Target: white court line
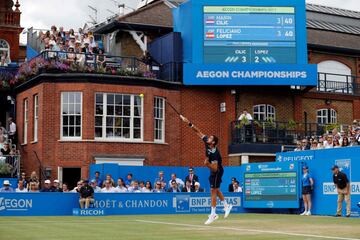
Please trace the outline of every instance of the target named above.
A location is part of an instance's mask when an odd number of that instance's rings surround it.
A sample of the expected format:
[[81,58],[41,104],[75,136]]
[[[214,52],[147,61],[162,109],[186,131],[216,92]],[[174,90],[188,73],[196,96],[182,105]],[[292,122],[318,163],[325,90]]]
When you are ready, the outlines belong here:
[[360,240],[360,239],[356,238],[336,237],[319,235],[305,234],[276,231],[262,230],[253,229],[239,228],[229,227],[209,226],[196,225],[186,224],[177,223],[165,222],[156,221],[140,220],[135,220],[135,221],[144,223],[157,224],[171,225],[175,226],[192,227],[192,228],[196,227],[204,229],[219,229],[237,231],[243,231],[261,233],[275,234],[282,235],[294,236],[307,237],[318,238],[325,239],[346,240]]

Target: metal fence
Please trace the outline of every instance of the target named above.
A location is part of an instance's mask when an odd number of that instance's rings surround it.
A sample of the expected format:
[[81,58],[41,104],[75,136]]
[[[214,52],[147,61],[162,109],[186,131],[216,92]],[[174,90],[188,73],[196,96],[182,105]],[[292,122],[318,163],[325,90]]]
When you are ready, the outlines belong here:
[[1,156],[0,157],[0,173],[1,175],[13,178],[19,178],[20,176],[20,171],[21,155],[3,155]]
[[327,73],[318,73],[318,82],[317,91],[322,92],[340,93],[345,94],[356,94],[356,95],[360,93],[360,88],[358,83],[357,82],[358,77],[350,75],[335,74]]

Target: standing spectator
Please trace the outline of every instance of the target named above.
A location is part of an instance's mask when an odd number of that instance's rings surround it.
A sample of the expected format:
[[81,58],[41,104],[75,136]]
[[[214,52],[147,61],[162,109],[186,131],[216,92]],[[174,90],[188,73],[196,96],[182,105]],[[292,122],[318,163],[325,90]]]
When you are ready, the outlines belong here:
[[122,178],[119,178],[117,182],[118,184],[117,188],[116,186],[116,191],[119,192],[126,192],[128,191],[125,185],[125,183]]
[[127,176],[126,180],[125,181],[125,185],[128,189],[132,184],[133,173],[132,175],[132,173],[128,173]]
[[20,176],[20,179],[18,179],[22,181],[25,188],[27,188],[26,173],[24,172],[22,172]]
[[150,181],[146,181],[145,185],[145,189],[144,187],[143,192],[152,192],[152,186]]
[[166,191],[170,193],[180,192],[179,187],[178,189],[178,185],[176,181],[177,180],[172,180],[170,185],[171,187]]
[[90,186],[93,188],[94,192],[95,193],[101,192],[101,188],[97,185],[97,183],[96,179],[93,179],[92,181],[91,179]]
[[59,179],[58,181],[57,179],[53,181],[53,186],[51,186],[51,192],[62,192],[62,188],[60,188],[60,184]]
[[128,191],[133,193],[137,193],[141,192],[141,187],[140,189],[139,183],[136,179],[135,181],[134,179],[133,184],[132,186],[128,188]]
[[189,175],[185,178],[187,182],[188,179],[191,183],[192,188],[194,188],[194,186],[195,182],[199,182],[199,180],[198,176],[194,174],[194,170],[191,166],[188,171],[189,173]]
[[19,180],[18,182],[18,186],[15,190],[15,192],[28,192],[28,191],[25,186],[24,183],[24,181],[23,180]]
[[332,167],[333,177],[333,181],[337,189],[338,194],[337,207],[337,211],[335,216],[338,217],[342,215],[342,205],[345,198],[346,206],[346,217],[350,217],[351,212],[350,191],[350,184],[346,174],[340,171],[339,172],[339,168],[336,164]]
[[8,132],[8,138],[12,140],[12,144],[17,144],[17,133],[16,124],[14,122],[12,117],[8,118],[9,129]]
[[233,192],[237,193],[241,193],[242,191],[242,187],[239,186],[239,184],[240,186],[239,181],[235,181],[233,187],[234,187]]
[[2,149],[5,143],[5,138],[3,134],[0,134],[0,149]]
[[79,204],[80,202],[80,207],[82,210],[85,206],[85,209],[89,208],[90,204],[94,202],[94,191],[92,187],[87,183],[89,183],[88,180],[84,180],[83,182],[83,186],[81,187],[79,193],[80,193],[80,197]]
[[106,180],[104,181],[105,187],[101,189],[101,192],[104,193],[112,193],[116,192],[116,190],[113,186],[111,181],[110,180]]
[[200,187],[200,183],[198,182],[196,182],[194,186],[195,186],[194,191],[195,192],[204,192],[204,189]]
[[95,173],[95,178],[97,185],[97,186],[101,187],[103,184],[103,182],[101,178],[100,177],[100,173],[101,172],[97,171]]
[[106,57],[104,54],[103,50],[101,49],[98,50],[99,52],[96,58],[97,64],[100,67],[105,67]]
[[7,156],[10,155],[11,150],[10,147],[9,143],[7,142],[5,142],[2,149],[0,151],[1,151],[1,155],[3,156]]
[[248,113],[247,109],[244,109],[242,113],[239,117],[238,120],[241,121],[246,121],[250,123],[253,119],[250,113]]
[[176,177],[178,176],[174,173],[172,173],[171,176],[171,180],[169,182],[169,186],[170,186],[172,181],[175,180],[177,184],[180,189],[184,186],[184,182],[179,178]]
[[154,182],[156,183],[157,182],[161,182],[163,187],[166,187],[166,182],[164,177],[164,173],[163,171],[159,171],[158,174],[158,178],[156,178]]
[[236,178],[234,176],[231,180],[231,182],[228,187],[228,192],[234,192],[234,183],[236,182]]
[[67,183],[63,183],[62,186],[62,192],[67,193],[65,192],[70,192],[69,187],[68,189],[68,184]]
[[14,190],[15,189],[11,188],[11,184],[10,184],[9,180],[4,180],[3,182],[3,186],[4,187],[0,188],[0,192],[14,192]]
[[303,166],[302,187],[302,194],[304,205],[304,212],[299,215],[303,215],[310,216],[311,214],[312,203],[311,196],[312,192],[314,183],[312,176],[310,174],[307,166]]
[[164,190],[161,186],[161,182],[156,182],[155,184],[155,188],[153,190],[154,193],[160,193],[164,192]]
[[45,180],[44,183],[44,187],[39,191],[42,192],[51,192],[52,191],[51,188],[51,181],[49,180]]
[[190,180],[186,180],[185,186],[183,187],[182,192],[193,192],[194,189],[193,188],[191,185],[191,181]]

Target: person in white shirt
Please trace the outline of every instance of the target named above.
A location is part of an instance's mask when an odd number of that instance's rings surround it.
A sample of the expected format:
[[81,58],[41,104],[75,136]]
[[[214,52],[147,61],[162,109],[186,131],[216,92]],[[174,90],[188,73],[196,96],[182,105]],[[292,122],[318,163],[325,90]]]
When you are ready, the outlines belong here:
[[183,179],[182,181],[179,177],[178,179],[177,176],[174,172],[172,175],[171,173],[171,180],[169,182],[168,186],[171,186],[171,182],[174,180],[175,180],[180,190],[181,189],[182,189],[184,185]]
[[241,193],[242,192],[242,188],[239,186],[239,182],[237,181],[235,181],[233,185],[234,189],[234,192]]
[[246,109],[245,109],[241,115],[239,116],[238,120],[241,121],[245,119],[249,121],[252,121],[253,119],[250,113],[248,113]]
[[333,145],[333,137],[330,135],[329,134],[326,138],[326,140],[324,142],[324,148],[327,149],[335,147]]
[[106,180],[105,183],[105,187],[101,189],[101,192],[104,193],[115,193],[116,191],[116,190],[112,185],[112,184],[110,180]]
[[91,179],[90,186],[93,188],[94,192],[95,193],[101,192],[101,189],[98,185],[97,187],[97,182],[94,178],[92,181]]
[[18,181],[18,186],[15,190],[15,192],[28,192],[28,191],[24,186],[24,182],[21,180]]
[[8,135],[9,139],[13,140],[12,141],[12,144],[16,144],[15,140],[16,136],[16,130],[17,132],[16,125],[15,123],[14,123],[12,118],[10,118],[12,117],[8,118],[9,128]]
[[136,179],[133,183],[133,186],[129,187],[128,190],[129,192],[136,193],[140,193],[141,191],[141,187],[140,189],[139,183]]
[[125,185],[125,183],[122,178],[119,178],[117,182],[118,184],[117,188],[116,186],[116,191],[121,193],[128,192],[128,190]]
[[147,192],[145,193],[152,192],[152,188],[151,183],[150,181],[146,181],[144,189],[143,188],[142,192]]

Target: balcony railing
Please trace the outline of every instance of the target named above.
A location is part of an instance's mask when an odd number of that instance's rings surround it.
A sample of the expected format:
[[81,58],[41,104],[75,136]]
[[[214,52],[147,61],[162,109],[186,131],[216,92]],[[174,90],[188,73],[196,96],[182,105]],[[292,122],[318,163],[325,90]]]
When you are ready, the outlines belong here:
[[317,91],[322,92],[338,93],[347,94],[353,94],[357,95],[360,94],[360,87],[358,82],[357,84],[358,77],[350,75],[335,74],[325,73],[318,73],[318,82]]
[[19,178],[20,176],[20,168],[21,156],[19,155],[1,155],[0,157],[0,161],[1,171],[0,175],[3,175],[3,177]]
[[1,11],[0,9],[0,25],[5,25],[20,26],[20,12],[15,12]]
[[313,123],[302,123],[280,122],[276,121],[272,122],[264,121],[265,122],[251,121],[245,124],[241,121],[235,121],[231,123],[231,144],[254,143],[267,143],[289,145],[295,145],[296,141],[310,136],[318,136],[324,134],[326,129],[326,125]]

